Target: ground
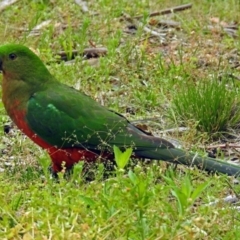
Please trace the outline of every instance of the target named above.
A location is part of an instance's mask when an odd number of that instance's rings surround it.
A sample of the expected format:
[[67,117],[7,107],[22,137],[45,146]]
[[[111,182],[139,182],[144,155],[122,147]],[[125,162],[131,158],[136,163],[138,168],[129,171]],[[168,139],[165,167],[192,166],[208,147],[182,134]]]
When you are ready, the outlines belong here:
[[[106,0],[94,1],[32,1],[23,0],[19,1],[1,1],[0,6],[0,38],[1,44],[14,42],[24,44],[37,53],[57,79],[86,93],[103,105],[124,115],[135,124],[156,135],[170,139],[175,139],[174,143],[188,149],[238,163],[239,155],[238,135],[240,118],[239,109],[239,37],[240,5],[238,1],[191,1],[148,1],[110,1]],[[163,162],[140,163],[124,171],[117,169],[113,175],[105,179],[103,164],[98,164],[91,171],[94,181],[85,181],[86,170],[82,164],[76,166],[71,176],[65,179],[61,172],[58,181],[52,179],[48,169],[50,161],[46,153],[24,136],[14,127],[5,112],[2,102],[0,102],[0,115],[2,126],[0,147],[1,151],[0,164],[0,235],[2,239],[239,239],[240,226],[237,205],[230,205],[223,200],[226,196],[238,194],[237,180],[232,177],[214,174],[210,175],[200,170],[183,167],[168,166]],[[12,2],[9,6],[2,4]]]

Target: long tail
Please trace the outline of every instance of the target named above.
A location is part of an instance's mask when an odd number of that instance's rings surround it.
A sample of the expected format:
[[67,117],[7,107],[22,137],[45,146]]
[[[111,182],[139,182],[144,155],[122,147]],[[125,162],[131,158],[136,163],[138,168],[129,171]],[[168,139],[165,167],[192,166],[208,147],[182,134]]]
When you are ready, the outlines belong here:
[[192,153],[188,153],[180,149],[174,148],[159,148],[154,150],[148,151],[141,151],[141,156],[144,156],[145,158],[156,159],[165,161],[173,163],[177,163],[189,166],[195,166],[199,168],[200,169],[210,172],[218,172],[232,176],[239,176],[240,174],[240,165],[234,164],[228,162],[213,158],[207,157],[202,157],[197,154]]
[[225,174],[232,176],[240,176],[240,165],[235,164],[224,161],[218,159],[207,157],[202,157],[197,154],[190,152],[185,151],[177,148],[170,142],[164,139],[148,135],[135,127],[133,125],[129,125],[128,131],[132,134],[133,140],[135,144],[134,152],[137,157],[152,159],[161,160],[173,163],[177,163],[189,166],[195,166],[203,170],[210,172],[217,172]]

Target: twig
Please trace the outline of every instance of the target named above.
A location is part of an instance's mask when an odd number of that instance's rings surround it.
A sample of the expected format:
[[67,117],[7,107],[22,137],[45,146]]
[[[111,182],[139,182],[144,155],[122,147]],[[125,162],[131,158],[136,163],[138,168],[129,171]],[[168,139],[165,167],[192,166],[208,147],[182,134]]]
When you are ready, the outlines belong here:
[[139,119],[131,121],[131,122],[136,123],[141,122],[152,121],[156,122],[154,121],[159,121],[160,117],[152,117],[154,118],[149,118]]
[[37,36],[41,34],[41,31],[42,29],[50,24],[52,20],[47,20],[45,21],[44,21],[39,24],[32,29],[29,34],[28,37],[31,36]]
[[[148,27],[143,25],[144,24],[137,21],[138,20],[143,17],[143,15],[139,16],[136,16],[132,19],[128,14],[124,13],[123,12],[123,17],[128,21],[134,24],[133,26],[137,26],[134,28],[142,27],[145,32],[153,36],[158,37],[163,40],[165,40],[166,33],[156,31]],[[181,5],[176,7],[163,10],[158,12],[154,12],[148,15],[151,17],[166,14],[179,11],[184,11],[182,10],[188,9],[192,7],[192,4],[184,4],[186,5]],[[175,27],[180,27],[180,24],[178,24],[175,22],[171,22],[171,25]],[[170,25],[170,22],[164,21],[166,22],[163,22],[164,25]]]
[[107,54],[107,48],[101,47],[103,48],[98,47],[100,48],[95,47],[93,48],[88,48],[84,49],[84,50],[83,54],[89,56],[89,55],[93,56],[94,55],[99,55],[97,56],[102,55],[100,56],[105,55]]
[[158,26],[161,26],[166,28],[167,27],[169,28],[170,27],[178,29],[181,27],[181,24],[178,22],[173,21],[169,20],[160,20],[158,24]]
[[234,64],[232,67],[231,65],[231,69],[234,69],[239,67],[240,65],[240,63],[238,63]]
[[[227,75],[232,78],[240,81],[240,76],[237,76],[231,73]],[[240,64],[237,65],[240,66]]]
[[[133,29],[137,29],[138,27],[142,27],[144,31],[151,35],[157,37],[162,38],[167,34],[165,33],[161,33],[151,29],[151,28],[144,26],[144,24],[140,22],[135,19],[132,19],[128,14],[124,13],[122,15],[124,18],[125,19],[133,24],[133,25],[130,26],[135,28]],[[128,32],[129,34],[129,31]]]
[[88,41],[91,47],[96,48],[97,47],[95,43],[91,40]]
[[[79,55],[83,56],[88,59],[88,58],[92,58],[96,57],[105,56],[107,53],[107,49],[103,47],[98,47],[100,48],[88,48],[84,49],[82,53],[81,53],[77,50],[72,50],[72,58],[75,58],[75,56]],[[65,51],[61,51],[57,53],[61,58],[61,60],[65,60],[66,62],[67,58],[67,52]]]
[[239,200],[238,196],[234,195],[228,195],[227,197],[220,199],[218,199],[214,201],[210,202],[207,204],[206,205],[206,206],[210,206],[215,205],[221,201],[223,201],[227,203],[234,204],[238,202],[239,202]]
[[160,37],[158,38],[162,38],[167,35],[165,34],[167,33],[161,33],[151,29],[149,27],[143,26],[143,24],[139,22],[138,25],[141,27],[143,27],[143,30],[148,33],[152,35],[153,36]]
[[80,0],[75,0],[75,3],[81,7],[83,12],[88,12],[89,11],[88,8],[87,2]]
[[[188,131],[191,128],[185,127],[179,127],[175,128],[167,129],[160,131],[157,132],[159,133],[167,133],[182,132]],[[154,117],[156,118],[148,118],[136,120],[134,120],[130,121],[134,124],[145,122],[149,122],[149,121],[154,123],[157,124],[158,124],[160,118],[158,117]]]
[[4,10],[4,9],[18,1],[19,0],[3,0],[5,1],[1,1],[0,4],[0,12]]
[[158,132],[161,133],[169,133],[180,132],[184,132],[189,130],[191,128],[185,127],[179,127],[177,128],[168,129],[164,130]]
[[240,148],[240,145],[236,144],[226,143],[224,144],[219,144],[207,146],[206,149],[210,149],[221,148]]
[[229,27],[224,27],[223,30],[231,37],[237,37],[238,36],[237,32],[238,31],[234,29]]
[[[186,4],[171,8],[165,9],[164,10],[151,13],[150,13],[148,17],[152,17],[162,15],[164,15],[177,12],[192,8],[192,4],[190,3],[188,4]],[[140,15],[138,16],[133,17],[137,19],[143,18],[143,15]]]

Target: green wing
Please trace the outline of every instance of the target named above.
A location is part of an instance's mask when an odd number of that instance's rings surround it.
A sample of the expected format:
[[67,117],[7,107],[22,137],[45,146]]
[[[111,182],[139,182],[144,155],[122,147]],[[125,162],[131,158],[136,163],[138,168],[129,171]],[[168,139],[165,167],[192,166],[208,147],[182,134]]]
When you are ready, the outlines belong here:
[[113,112],[102,106],[89,97],[68,86],[58,83],[53,83],[43,90],[36,93],[29,99],[26,118],[31,129],[44,140],[52,145],[63,148],[76,147],[82,147],[92,149],[100,150],[107,147],[111,149],[114,144],[120,147],[148,147],[153,148],[154,146],[151,142],[144,139],[147,135],[132,125],[123,117]]

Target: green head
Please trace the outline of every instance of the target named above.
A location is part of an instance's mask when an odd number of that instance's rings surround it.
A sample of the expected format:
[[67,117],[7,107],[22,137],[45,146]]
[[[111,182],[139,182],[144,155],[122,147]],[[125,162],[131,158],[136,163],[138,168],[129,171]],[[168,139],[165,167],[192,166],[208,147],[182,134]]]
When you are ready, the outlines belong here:
[[14,44],[8,44],[6,45],[0,46],[0,69],[3,73],[5,81],[17,80],[22,81],[28,84],[40,84],[48,80],[51,75],[47,69],[38,56],[34,53],[28,48],[22,45]]

